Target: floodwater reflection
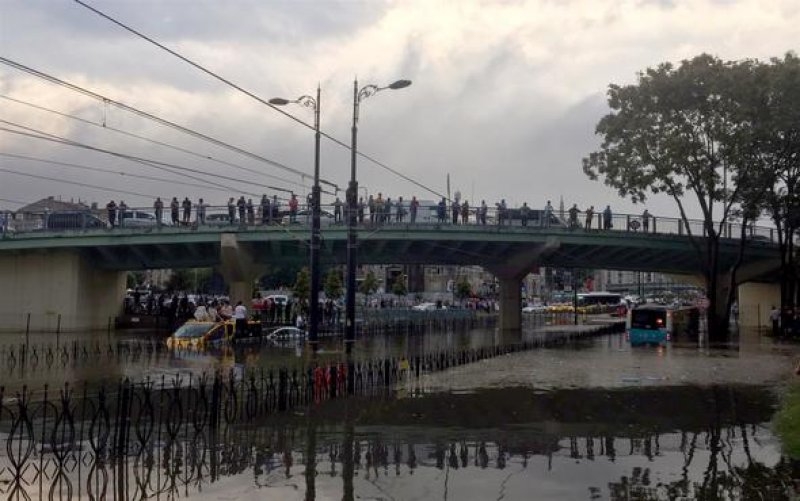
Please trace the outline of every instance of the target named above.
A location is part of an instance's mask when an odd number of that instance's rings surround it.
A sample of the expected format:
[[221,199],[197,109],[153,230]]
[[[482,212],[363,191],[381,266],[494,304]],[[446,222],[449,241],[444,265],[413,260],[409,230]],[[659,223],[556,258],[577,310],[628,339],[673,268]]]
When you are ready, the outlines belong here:
[[261,422],[193,432],[195,423],[184,422],[180,431],[170,434],[159,428],[131,440],[138,445],[121,457],[85,444],[68,450],[56,447],[27,458],[24,466],[14,451],[25,450],[18,432],[2,429],[0,437],[7,444],[0,453],[0,493],[6,499],[228,499],[255,500],[400,499],[404,500],[653,499],[793,499],[799,464],[784,458],[768,424],[776,402],[769,388],[761,386],[666,387],[537,391],[525,387],[458,393],[417,394],[414,398],[354,399],[324,402],[302,414],[273,416]]

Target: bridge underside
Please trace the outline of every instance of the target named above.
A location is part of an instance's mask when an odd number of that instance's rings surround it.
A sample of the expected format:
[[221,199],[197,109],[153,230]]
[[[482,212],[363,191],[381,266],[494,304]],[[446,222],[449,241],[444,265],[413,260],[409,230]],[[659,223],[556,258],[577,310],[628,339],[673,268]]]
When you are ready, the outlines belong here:
[[[674,235],[552,229],[438,225],[392,225],[369,229],[360,228],[358,234],[358,264],[480,265],[498,276],[508,289],[536,266],[644,271],[698,275],[700,268],[697,251],[686,236]],[[226,276],[244,285],[266,266],[301,265],[308,262],[309,229],[302,227],[273,226],[230,230],[175,228],[167,227],[152,231],[117,230],[113,233],[102,231],[68,234],[39,234],[0,240],[0,256],[6,259],[39,252],[61,250],[80,257],[87,269],[108,272],[163,268],[216,267]],[[322,229],[321,263],[326,264],[345,264],[347,229],[343,225]],[[750,265],[774,262],[777,254],[774,244],[749,241],[743,255],[743,264]],[[739,251],[739,240],[722,241],[720,257],[722,270],[727,269],[736,261]],[[519,314],[510,314],[510,303],[519,301],[518,294],[507,294],[503,326],[519,326]],[[240,296],[246,295],[246,287],[237,287]],[[0,276],[5,281],[5,270]]]

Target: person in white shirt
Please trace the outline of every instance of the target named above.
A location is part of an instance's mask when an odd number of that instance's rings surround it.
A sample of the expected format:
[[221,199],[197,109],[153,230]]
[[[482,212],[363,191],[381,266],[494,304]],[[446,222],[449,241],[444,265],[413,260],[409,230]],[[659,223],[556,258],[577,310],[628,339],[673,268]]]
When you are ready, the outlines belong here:
[[233,317],[235,320],[235,332],[237,338],[244,337],[248,336],[247,321],[247,310],[242,301],[238,301],[236,306],[234,310]]

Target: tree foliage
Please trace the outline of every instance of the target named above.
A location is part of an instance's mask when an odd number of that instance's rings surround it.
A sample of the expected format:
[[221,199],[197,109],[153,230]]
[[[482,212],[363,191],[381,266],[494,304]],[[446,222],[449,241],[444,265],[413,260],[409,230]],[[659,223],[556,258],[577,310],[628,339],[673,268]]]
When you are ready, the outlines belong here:
[[327,273],[324,285],[324,291],[327,298],[335,300],[343,296],[343,284],[340,270],[332,267]]
[[[753,157],[762,154],[755,151],[754,121],[760,120],[753,112],[758,104],[764,65],[755,61],[726,62],[705,53],[676,65],[665,63],[641,73],[636,84],[609,87],[608,102],[612,111],[598,122],[596,132],[604,138],[600,150],[592,153],[583,162],[584,171],[592,180],[603,176],[604,182],[635,203],[645,201],[650,194],[666,194],[676,202],[686,232],[695,248],[706,282],[706,290],[710,303],[709,329],[712,333],[726,331],[730,296],[726,303],[716,294],[721,285],[719,261],[719,243],[732,219],[757,218],[769,178],[763,171],[752,168]],[[692,228],[686,212],[695,205],[702,215],[702,232]],[[771,137],[770,125],[765,121],[763,133]]]
[[302,304],[308,304],[310,293],[310,273],[308,267],[303,267],[297,272],[295,281],[292,289],[294,297]]
[[470,297],[472,293],[472,288],[470,283],[466,277],[461,277],[456,284],[454,292],[457,299],[462,300],[462,301]]
[[398,296],[403,297],[407,295],[408,291],[406,286],[406,282],[402,276],[398,276],[394,281],[392,288],[392,293]]
[[368,296],[375,293],[378,289],[379,283],[374,273],[370,269],[364,279],[360,284],[360,292]]

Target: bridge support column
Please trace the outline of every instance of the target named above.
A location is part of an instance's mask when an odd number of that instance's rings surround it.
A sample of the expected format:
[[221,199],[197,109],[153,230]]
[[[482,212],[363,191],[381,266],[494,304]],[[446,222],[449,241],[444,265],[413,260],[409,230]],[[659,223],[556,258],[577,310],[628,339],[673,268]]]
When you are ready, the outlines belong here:
[[766,283],[750,283],[741,284],[738,288],[739,312],[739,317],[738,321],[740,327],[764,327],[771,328],[771,322],[769,318],[770,311],[773,306],[780,308],[780,284]]
[[0,331],[13,332],[25,332],[29,327],[32,332],[76,331],[106,329],[112,319],[120,313],[125,292],[126,272],[100,270],[82,258],[79,252],[74,250],[41,250],[34,252],[0,254]]
[[516,276],[512,277],[500,278],[500,329],[505,331],[521,329],[521,278]]
[[235,305],[239,300],[249,309],[254,283],[262,271],[260,266],[256,265],[252,251],[239,243],[235,233],[222,233],[221,238],[221,264],[219,270],[229,288],[231,303]]

